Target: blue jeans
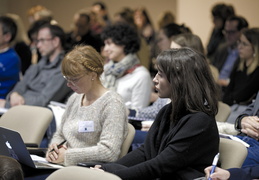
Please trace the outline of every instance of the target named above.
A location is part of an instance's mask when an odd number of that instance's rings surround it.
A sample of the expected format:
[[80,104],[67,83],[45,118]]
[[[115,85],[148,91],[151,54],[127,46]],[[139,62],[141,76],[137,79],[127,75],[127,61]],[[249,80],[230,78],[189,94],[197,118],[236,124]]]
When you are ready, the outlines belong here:
[[248,154],[242,166],[242,168],[254,166],[259,165],[259,142],[253,138],[246,136],[236,136],[240,139],[244,141],[250,145],[250,146],[251,147],[247,148],[248,152]]

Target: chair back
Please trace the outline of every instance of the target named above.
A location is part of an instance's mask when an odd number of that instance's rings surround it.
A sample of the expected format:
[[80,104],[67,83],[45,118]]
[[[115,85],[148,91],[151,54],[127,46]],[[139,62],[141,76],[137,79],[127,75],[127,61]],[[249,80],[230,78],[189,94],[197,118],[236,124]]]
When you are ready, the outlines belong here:
[[235,168],[240,168],[242,165],[247,155],[247,150],[245,146],[241,143],[237,141],[229,139],[224,138],[220,138],[220,140],[219,151],[220,155],[219,159],[221,163],[221,167],[224,169]]
[[121,152],[119,156],[119,158],[123,157],[124,156],[128,153],[130,147],[135,135],[135,129],[129,122],[128,124],[128,132],[127,136],[122,145]]
[[0,126],[3,127],[19,132],[25,144],[35,146],[39,146],[48,127],[53,118],[53,114],[51,110],[47,108],[43,107],[24,105],[18,105],[20,106],[15,106],[11,108],[1,116],[0,121]]
[[231,109],[229,105],[220,101],[218,103],[218,112],[215,118],[217,120],[215,121],[222,122],[226,122],[231,112]]
[[67,180],[73,180],[71,179],[80,180],[120,180],[122,179],[115,175],[110,173],[83,167],[75,166],[68,166],[70,167],[65,167],[61,169],[55,171],[49,176],[48,176],[46,180],[60,180],[58,179]]

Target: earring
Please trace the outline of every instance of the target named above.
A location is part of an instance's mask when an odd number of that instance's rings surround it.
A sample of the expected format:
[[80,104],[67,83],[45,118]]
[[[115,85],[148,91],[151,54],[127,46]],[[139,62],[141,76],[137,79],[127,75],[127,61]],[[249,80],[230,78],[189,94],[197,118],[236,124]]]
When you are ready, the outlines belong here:
[[93,81],[95,79],[90,79]]

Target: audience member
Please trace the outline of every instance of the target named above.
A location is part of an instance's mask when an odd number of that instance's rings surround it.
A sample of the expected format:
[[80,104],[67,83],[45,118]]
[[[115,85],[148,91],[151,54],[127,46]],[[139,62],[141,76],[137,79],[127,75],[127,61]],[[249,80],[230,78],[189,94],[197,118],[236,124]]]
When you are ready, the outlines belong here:
[[105,21],[93,11],[90,11],[90,29],[92,33],[94,36],[98,36],[100,39],[100,35],[106,25]]
[[15,38],[17,30],[17,27],[14,21],[10,18],[6,16],[0,16],[0,107],[4,107],[6,97],[8,93],[12,90],[15,85],[19,80],[20,64],[20,60],[14,49],[9,46],[11,46],[10,44]]
[[100,1],[96,1],[98,2],[94,2],[91,7],[92,11],[94,12],[103,19],[106,24],[107,25],[111,25],[111,21],[109,17],[108,10],[105,3]]
[[155,30],[153,26],[150,18],[147,11],[144,7],[140,7],[136,9],[135,8],[134,15],[134,22],[136,25],[138,29],[140,35],[146,40],[147,44],[152,45],[150,44],[154,43],[155,37]]
[[12,45],[20,58],[21,62],[21,71],[22,75],[24,75],[26,71],[31,64],[32,53],[31,53],[29,45],[29,39],[25,30],[25,28],[21,18],[18,15],[9,13],[5,15],[14,20],[17,26],[17,33],[14,40],[12,41]]
[[[101,84],[100,77],[103,72],[103,58],[97,53],[95,49],[90,46],[76,46],[72,51],[67,54],[62,62],[62,72],[67,82],[67,86],[71,88],[75,93],[68,100],[65,112],[62,118],[61,126],[54,135],[46,155],[47,160],[54,163],[64,163],[64,165],[76,165],[80,162],[92,161],[109,162],[117,160],[119,156],[121,147],[123,142],[126,137],[128,131],[126,111],[123,100],[117,93],[108,90]],[[66,139],[66,145],[64,145],[60,148],[57,147],[58,144]],[[50,151],[54,148],[54,151]]]
[[38,62],[41,58],[41,56],[37,48],[37,41],[38,31],[42,25],[47,24],[49,24],[49,21],[45,20],[38,20],[36,21],[31,24],[27,33],[30,40],[30,48],[32,56],[31,60],[31,64],[37,64]]
[[215,118],[217,111],[217,89],[210,71],[205,56],[195,51],[188,48],[182,48],[178,49],[172,49],[164,51],[158,56],[158,72],[153,80],[155,84],[160,98],[170,98],[172,102],[161,109],[148,133],[147,137],[144,144],[136,150],[132,151],[114,163],[105,163],[101,165],[95,165],[96,169],[101,168],[106,171],[113,173],[124,179],[169,179],[194,179],[204,175],[204,168],[211,164],[214,155],[218,152],[219,144],[219,138]]
[[234,9],[232,5],[228,5],[224,3],[218,3],[214,5],[211,11],[213,23],[214,26],[211,34],[209,40],[207,47],[207,56],[209,59],[213,59],[215,51],[216,51],[220,44],[224,43],[225,42],[225,38],[223,32],[226,19],[230,16],[235,15],[235,13]]
[[21,166],[18,161],[13,158],[5,156],[0,155],[0,179],[3,180],[22,180],[24,179],[23,175],[23,171]]
[[259,178],[259,166],[244,168],[245,169],[235,168],[231,168],[226,170],[218,167],[217,166],[214,173],[210,174],[212,167],[212,166],[209,167],[205,168],[205,171],[204,169],[207,178],[211,177],[212,179],[223,180],[253,180],[251,179],[255,180]]
[[30,66],[22,80],[17,83],[12,91],[8,95],[6,99],[5,107],[8,108],[18,105],[24,105],[47,106],[51,100],[55,101],[59,101],[63,100],[70,91],[66,86],[66,83],[62,76],[60,68],[61,62],[64,56],[63,46],[65,42],[65,36],[64,32],[60,27],[56,25],[46,24],[40,28],[38,33],[37,40],[37,47],[42,56],[42,58],[39,63],[34,65]]
[[183,25],[179,25],[175,23],[172,23],[165,26],[161,29],[159,31],[158,37],[157,44],[160,50],[160,52],[165,51],[163,50],[168,50],[170,47],[173,36],[183,33],[191,33],[190,29],[186,27]]
[[251,146],[246,150],[248,150],[248,154],[243,164],[243,167],[247,167],[252,166],[259,165],[259,155],[258,157],[259,151],[259,141],[258,143],[259,137],[259,132],[258,128],[259,124],[259,93],[257,93],[257,96],[254,102],[249,105],[245,110],[244,112],[240,113],[235,122],[235,129],[241,132],[237,137],[249,144]]
[[123,98],[128,108],[142,108],[148,106],[151,90],[151,79],[150,74],[146,68],[140,64],[140,61],[136,54],[140,47],[140,43],[138,35],[134,28],[128,24],[124,23],[118,23],[104,29],[102,34],[102,38],[105,44],[104,49],[110,60],[104,67],[103,80],[104,86],[107,88],[113,89],[120,94]]
[[238,56],[237,42],[240,38],[241,32],[243,29],[248,27],[248,23],[247,22],[243,17],[237,16],[232,16],[227,19],[225,23],[223,32],[225,36],[226,40],[226,43],[222,44],[217,50],[213,59],[210,59],[212,64],[217,68],[218,68],[220,75],[219,74],[219,79],[217,82],[219,85],[223,87],[223,92],[225,87],[229,84],[229,78],[234,66],[237,62]]
[[247,29],[242,32],[240,39],[238,42],[238,46],[239,58],[237,66],[231,74],[230,78],[230,82],[225,91],[223,98],[223,102],[231,106],[232,111],[230,116],[227,121],[233,123],[237,116],[243,111],[245,107],[251,103],[259,89],[258,78],[259,80],[259,28],[250,28],[252,29]]
[[[114,23],[115,22],[116,23],[120,22],[121,23],[126,23],[133,27],[135,30],[136,31],[138,32],[138,30],[137,26],[134,21],[134,12],[131,8],[125,7],[127,8],[123,8],[119,11],[115,13]],[[149,48],[147,43],[145,39],[139,34],[138,34],[140,37],[140,48],[137,53],[137,55],[140,61],[141,65],[142,65],[148,69],[150,68],[151,61],[150,56],[150,48]]]
[[175,23],[175,18],[174,14],[170,11],[168,10],[169,11],[165,11],[160,14],[158,18],[159,19],[158,22],[158,29],[161,29],[165,26],[172,23]]
[[70,47],[71,48],[76,45],[82,44],[86,45],[90,45],[96,49],[99,53],[101,50],[101,46],[102,48],[103,44],[100,38],[97,37],[99,36],[94,36],[92,32],[91,31],[91,12],[87,10],[84,9],[79,11],[74,15],[73,23],[73,27],[72,31],[67,34],[67,43]]

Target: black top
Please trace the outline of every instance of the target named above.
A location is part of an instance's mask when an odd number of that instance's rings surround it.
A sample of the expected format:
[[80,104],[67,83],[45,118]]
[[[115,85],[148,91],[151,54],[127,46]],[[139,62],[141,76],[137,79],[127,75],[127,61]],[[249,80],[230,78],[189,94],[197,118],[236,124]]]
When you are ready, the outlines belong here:
[[192,113],[184,113],[177,124],[173,125],[170,122],[170,116],[172,107],[171,103],[162,108],[158,114],[146,137],[144,144],[139,148],[131,152],[119,160],[115,163],[102,164],[103,169],[107,171],[115,174],[125,180],[134,180],[153,179],[157,178],[162,179],[192,179],[204,176],[204,168],[211,165],[214,157],[219,152],[219,137],[215,119],[202,112]]

